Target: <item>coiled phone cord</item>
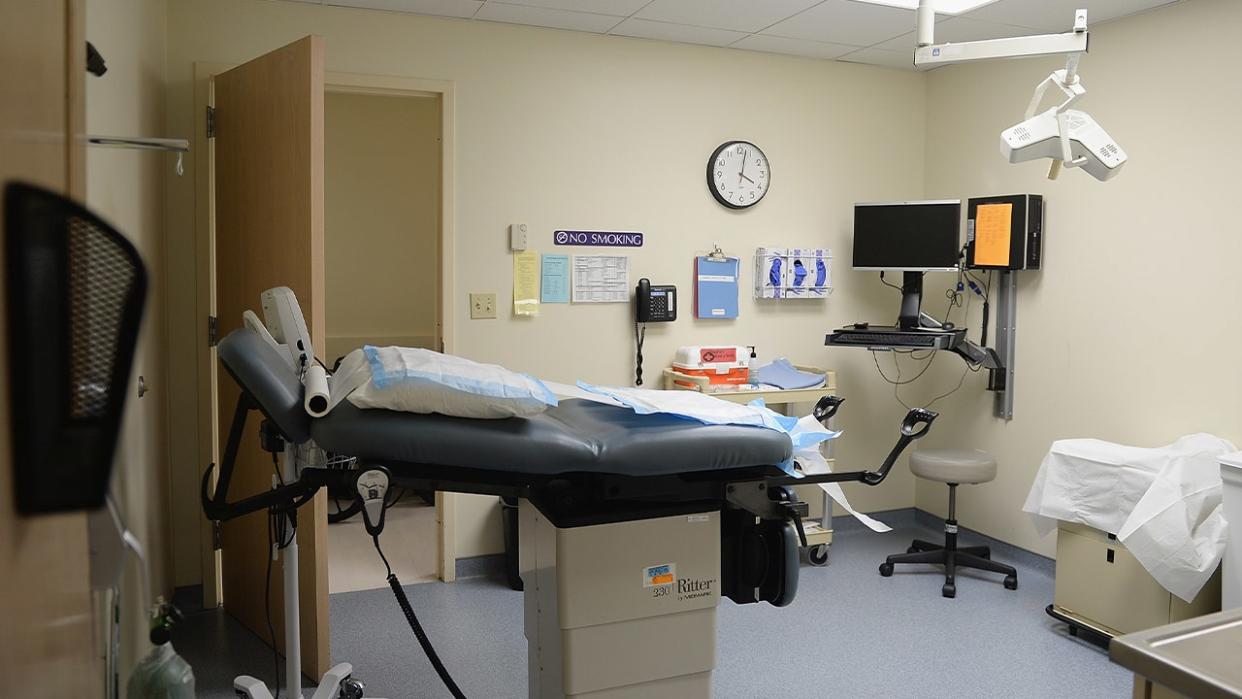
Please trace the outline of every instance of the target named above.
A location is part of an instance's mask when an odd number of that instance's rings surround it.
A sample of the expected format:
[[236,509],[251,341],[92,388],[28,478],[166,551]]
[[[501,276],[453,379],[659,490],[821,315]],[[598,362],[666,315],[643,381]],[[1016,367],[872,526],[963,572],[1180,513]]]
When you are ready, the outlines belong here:
[[449,691],[455,699],[466,699],[465,695],[455,682],[442,662],[417,618],[413,609],[397,577],[392,571],[387,559],[380,548],[379,538],[377,534],[373,538],[375,547],[387,569],[387,580],[412,630],[424,652],[438,675]]
[[635,324],[636,351],[635,386],[643,386],[643,371],[642,367],[643,359],[643,348],[645,337],[646,324],[637,322]]

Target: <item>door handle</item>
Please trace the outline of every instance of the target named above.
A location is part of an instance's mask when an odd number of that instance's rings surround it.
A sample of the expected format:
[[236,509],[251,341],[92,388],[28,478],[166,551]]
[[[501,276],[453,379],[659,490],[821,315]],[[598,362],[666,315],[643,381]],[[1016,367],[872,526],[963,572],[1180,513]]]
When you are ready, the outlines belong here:
[[138,386],[137,394],[140,399],[148,392],[148,388],[144,377],[140,375],[137,382]]

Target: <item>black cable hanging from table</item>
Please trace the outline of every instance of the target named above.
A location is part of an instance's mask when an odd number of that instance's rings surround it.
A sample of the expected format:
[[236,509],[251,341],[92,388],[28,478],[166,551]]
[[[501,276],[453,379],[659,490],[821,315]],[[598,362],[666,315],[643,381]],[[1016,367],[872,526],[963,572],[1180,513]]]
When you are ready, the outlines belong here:
[[372,537],[376,549],[387,570],[387,580],[410,627],[437,674],[455,699],[466,699],[465,695],[456,683],[442,662],[421,625],[397,577],[392,571],[391,567],[379,544],[379,537],[377,533]]

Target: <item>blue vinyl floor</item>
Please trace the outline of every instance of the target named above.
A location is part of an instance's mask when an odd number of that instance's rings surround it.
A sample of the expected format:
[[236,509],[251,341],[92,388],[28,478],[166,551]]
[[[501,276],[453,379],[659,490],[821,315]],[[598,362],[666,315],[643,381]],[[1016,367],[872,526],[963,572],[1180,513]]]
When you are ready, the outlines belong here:
[[[827,567],[803,566],[796,601],[782,610],[764,604],[739,606],[725,599],[719,607],[718,663],[714,678],[714,696],[723,699],[843,697],[1129,697],[1132,675],[1109,661],[1103,649],[1067,634],[1064,626],[1043,613],[1053,594],[1053,562],[964,532],[961,545],[991,543],[995,559],[1018,567],[1019,590],[1004,590],[997,575],[959,571],[956,599],[941,598],[942,572],[933,566],[903,566],[890,578],[881,578],[876,568],[887,554],[903,552],[912,537],[937,540],[942,537],[929,517],[904,510],[885,517],[896,531],[878,535],[839,520]],[[406,587],[411,601],[442,659],[471,699],[526,697],[526,646],[522,628],[522,597],[494,576],[478,576],[450,584],[428,583]],[[332,658],[352,662],[357,676],[367,683],[369,697],[448,697],[407,627],[388,587],[372,590],[330,596]],[[218,610],[193,614],[179,631],[174,645],[194,666],[201,699],[233,699],[232,676],[244,672],[270,681],[273,671],[271,652],[258,638]]]

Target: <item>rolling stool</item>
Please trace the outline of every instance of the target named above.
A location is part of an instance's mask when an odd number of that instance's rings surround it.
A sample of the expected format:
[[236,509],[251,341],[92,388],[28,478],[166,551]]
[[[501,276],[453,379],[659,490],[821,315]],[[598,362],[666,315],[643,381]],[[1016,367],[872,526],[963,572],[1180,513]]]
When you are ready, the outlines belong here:
[[879,567],[880,574],[886,578],[893,574],[895,564],[916,563],[944,565],[945,571],[945,582],[942,588],[942,596],[950,598],[955,597],[955,571],[959,566],[1005,574],[1004,585],[1009,590],[1017,590],[1017,577],[1015,568],[991,561],[989,546],[957,547],[957,523],[955,517],[956,487],[960,484],[977,484],[994,480],[997,469],[996,460],[989,454],[980,450],[948,449],[929,449],[912,452],[910,459],[910,471],[919,478],[946,483],[949,488],[949,510],[945,525],[945,542],[943,546],[916,539],[905,554],[890,555]]

